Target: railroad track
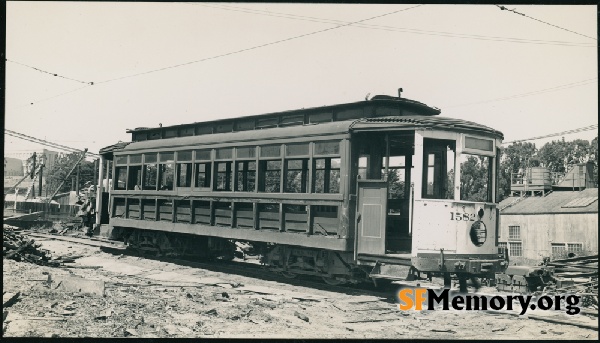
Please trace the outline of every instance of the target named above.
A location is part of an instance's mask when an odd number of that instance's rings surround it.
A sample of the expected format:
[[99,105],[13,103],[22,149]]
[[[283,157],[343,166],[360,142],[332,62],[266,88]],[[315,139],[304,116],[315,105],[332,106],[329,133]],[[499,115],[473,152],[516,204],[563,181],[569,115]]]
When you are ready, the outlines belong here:
[[375,296],[382,299],[382,301],[395,302],[396,300],[395,292],[398,285],[390,285],[380,290],[374,288],[373,284],[339,285],[328,285],[319,278],[310,276],[299,275],[295,278],[289,278],[276,274],[260,264],[240,261],[202,261],[171,257],[161,256],[159,257],[146,254],[141,254],[136,250],[128,247],[120,242],[94,238],[46,234],[30,231],[23,231],[23,233],[33,237],[47,239],[64,241],[98,247],[104,252],[119,255],[134,256],[159,261],[177,264],[178,265],[237,275],[282,283],[299,287],[303,287],[352,295],[368,295]]

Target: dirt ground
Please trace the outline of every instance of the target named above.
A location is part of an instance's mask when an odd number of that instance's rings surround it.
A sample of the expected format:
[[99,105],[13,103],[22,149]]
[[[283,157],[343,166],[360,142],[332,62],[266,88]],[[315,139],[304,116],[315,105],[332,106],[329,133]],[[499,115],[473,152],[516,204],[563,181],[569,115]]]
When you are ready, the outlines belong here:
[[[364,338],[411,339],[583,339],[598,340],[598,331],[569,325],[556,324],[503,314],[459,311],[400,311],[396,304],[368,295],[352,295],[294,286],[287,284],[236,275],[222,273],[136,257],[108,254],[95,247],[68,242],[36,238],[43,248],[52,251],[54,256],[76,256],[75,268],[54,268],[3,259],[3,292],[21,292],[17,302],[5,309],[8,313],[3,326],[5,337],[142,337],[146,338],[199,337],[230,338]],[[55,279],[65,276],[79,276],[88,280],[103,280],[106,286],[104,296],[64,290],[47,283],[48,275]],[[595,322],[597,318],[578,318]]]

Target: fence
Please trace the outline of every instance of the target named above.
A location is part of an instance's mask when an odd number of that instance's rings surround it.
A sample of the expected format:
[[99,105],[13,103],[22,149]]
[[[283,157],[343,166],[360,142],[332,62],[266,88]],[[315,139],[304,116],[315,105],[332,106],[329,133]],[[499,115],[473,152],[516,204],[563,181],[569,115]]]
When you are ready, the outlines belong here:
[[17,201],[15,206],[15,201],[4,201],[4,212],[10,211],[12,208],[14,213],[26,213],[39,212],[41,211],[47,214],[53,215],[70,216],[75,217],[80,207],[79,205],[66,205],[50,204],[42,202],[27,202]]

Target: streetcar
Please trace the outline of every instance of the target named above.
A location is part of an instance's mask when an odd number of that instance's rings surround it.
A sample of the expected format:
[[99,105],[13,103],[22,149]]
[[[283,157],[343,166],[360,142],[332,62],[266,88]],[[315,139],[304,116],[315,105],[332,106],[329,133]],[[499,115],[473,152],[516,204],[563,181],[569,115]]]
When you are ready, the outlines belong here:
[[261,253],[261,263],[273,271],[289,277],[300,275],[319,276],[329,284],[354,283],[371,280],[381,282],[443,275],[446,285],[454,275],[465,285],[467,278],[482,277],[491,278],[506,267],[506,261],[497,251],[499,212],[496,201],[498,181],[499,148],[504,134],[489,127],[468,121],[440,116],[440,109],[404,97],[396,96],[378,95],[364,101],[195,123],[128,130],[133,140],[100,149],[102,170],[112,170],[112,189],[99,191],[98,201],[113,236],[138,249],[168,255],[193,255],[224,259],[233,258],[236,241],[249,242]]

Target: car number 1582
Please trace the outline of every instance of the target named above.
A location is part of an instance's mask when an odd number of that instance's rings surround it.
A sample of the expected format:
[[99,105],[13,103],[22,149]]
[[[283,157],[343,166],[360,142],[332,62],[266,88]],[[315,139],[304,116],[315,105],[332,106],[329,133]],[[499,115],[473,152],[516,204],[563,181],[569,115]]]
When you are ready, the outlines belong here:
[[462,221],[475,221],[475,214],[464,213],[456,212],[451,212],[451,220]]

